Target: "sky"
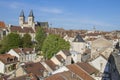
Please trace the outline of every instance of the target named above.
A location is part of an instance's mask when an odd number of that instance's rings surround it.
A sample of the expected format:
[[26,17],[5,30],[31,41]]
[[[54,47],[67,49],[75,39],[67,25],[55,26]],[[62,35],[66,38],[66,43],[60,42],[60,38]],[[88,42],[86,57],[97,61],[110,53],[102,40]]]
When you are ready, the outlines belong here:
[[19,25],[19,21],[18,20],[21,10],[23,10],[27,21],[28,16],[31,9],[32,9],[35,17],[35,21],[46,22],[46,21],[48,22],[50,27],[55,27],[59,28],[80,30],[83,29],[88,30],[92,30],[94,26],[96,29],[97,30],[109,31],[116,30],[120,30],[120,0],[0,0],[0,21],[4,21],[6,24]]

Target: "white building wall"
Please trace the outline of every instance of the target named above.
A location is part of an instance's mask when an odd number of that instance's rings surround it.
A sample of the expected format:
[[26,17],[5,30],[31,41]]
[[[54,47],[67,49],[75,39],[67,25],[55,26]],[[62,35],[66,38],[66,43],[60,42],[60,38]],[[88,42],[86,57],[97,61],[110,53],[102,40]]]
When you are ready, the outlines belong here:
[[57,59],[54,55],[51,59],[56,65],[61,65],[63,64],[59,61]]
[[29,55],[25,55],[26,59],[26,62],[29,61]]
[[71,63],[71,56],[68,56],[65,60],[65,65],[70,65]]
[[83,53],[84,52],[86,47],[86,43],[78,42],[72,42],[71,45],[71,49],[69,50],[74,51],[75,51],[79,53]]
[[13,56],[15,56],[19,59],[17,60],[20,60],[20,56],[12,49],[6,54],[9,54]]
[[60,73],[65,71],[69,71],[69,69],[65,66],[63,66],[61,67],[55,71],[51,73],[54,74]]
[[53,71],[45,62],[41,62],[41,63],[49,72],[53,72]]
[[5,66],[0,60],[0,73],[5,73]]
[[81,54],[76,52],[71,52],[71,56],[73,60],[75,63],[80,62],[81,62]]
[[112,52],[113,52],[113,48],[110,47],[108,48],[103,52],[101,54],[103,55],[107,58],[109,58]]
[[105,72],[104,71],[107,64],[107,60],[105,59],[101,56],[99,56],[99,57],[88,63],[90,63],[90,64],[101,72]]
[[31,35],[31,40],[34,41],[35,41],[35,33],[29,33],[30,37]]

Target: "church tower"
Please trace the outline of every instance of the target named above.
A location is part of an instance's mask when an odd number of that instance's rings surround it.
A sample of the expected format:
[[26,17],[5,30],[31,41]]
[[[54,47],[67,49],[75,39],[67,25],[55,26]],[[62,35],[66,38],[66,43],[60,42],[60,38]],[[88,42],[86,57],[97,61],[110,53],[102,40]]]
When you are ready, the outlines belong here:
[[31,10],[28,17],[28,25],[33,26],[34,22],[34,18],[33,11]]
[[23,25],[25,21],[24,11],[22,10],[19,17],[19,25],[22,26],[23,26]]

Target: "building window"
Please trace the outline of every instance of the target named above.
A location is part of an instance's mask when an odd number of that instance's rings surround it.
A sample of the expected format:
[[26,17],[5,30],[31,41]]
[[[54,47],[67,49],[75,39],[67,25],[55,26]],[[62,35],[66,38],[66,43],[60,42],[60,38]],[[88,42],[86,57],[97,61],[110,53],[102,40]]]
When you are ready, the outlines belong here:
[[6,36],[6,31],[3,31],[3,36]]
[[29,19],[29,21],[32,21],[32,19]]

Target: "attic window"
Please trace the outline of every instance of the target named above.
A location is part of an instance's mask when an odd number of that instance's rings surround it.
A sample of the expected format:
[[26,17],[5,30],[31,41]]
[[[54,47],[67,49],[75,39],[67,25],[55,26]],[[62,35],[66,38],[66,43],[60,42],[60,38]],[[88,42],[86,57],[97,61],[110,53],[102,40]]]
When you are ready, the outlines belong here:
[[7,35],[6,34],[6,31],[3,31],[3,36]]
[[78,39],[76,37],[76,42],[78,42]]

